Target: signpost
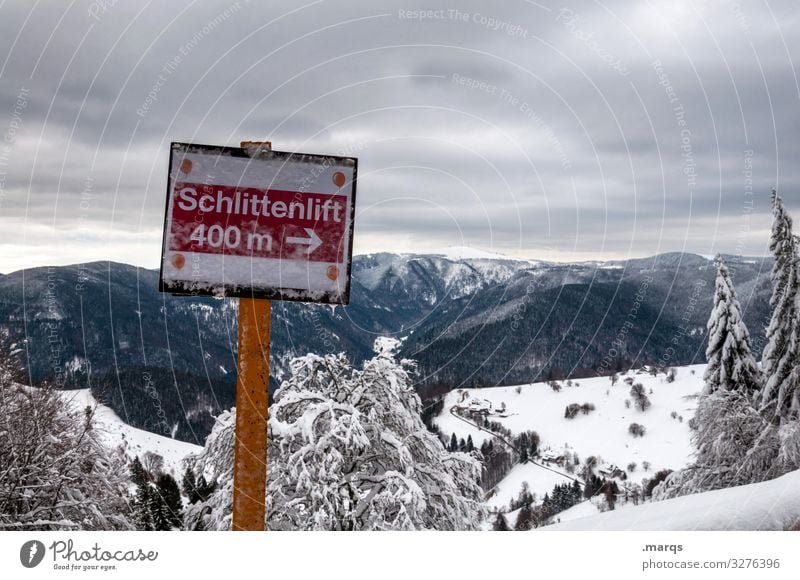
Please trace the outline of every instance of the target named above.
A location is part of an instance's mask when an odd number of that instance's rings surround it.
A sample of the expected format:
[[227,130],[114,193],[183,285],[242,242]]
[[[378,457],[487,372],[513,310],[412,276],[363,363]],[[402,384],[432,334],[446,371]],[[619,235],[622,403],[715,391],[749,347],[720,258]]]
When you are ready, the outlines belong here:
[[173,143],[171,149],[159,289],[176,295],[240,297],[239,308],[233,516],[233,530],[264,530],[265,507],[271,299],[338,304],[348,304],[349,298],[357,166],[357,159],[272,151],[270,142],[243,142],[239,148]]

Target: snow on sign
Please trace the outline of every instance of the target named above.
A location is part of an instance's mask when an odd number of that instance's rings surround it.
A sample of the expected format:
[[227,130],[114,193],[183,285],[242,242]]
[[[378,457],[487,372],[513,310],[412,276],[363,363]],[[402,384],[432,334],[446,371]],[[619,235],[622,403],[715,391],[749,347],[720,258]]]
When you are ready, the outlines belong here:
[[262,298],[338,304],[347,304],[349,299],[354,209],[358,159],[261,150],[252,158],[246,149],[173,143],[171,149],[160,281],[160,291],[175,294]]

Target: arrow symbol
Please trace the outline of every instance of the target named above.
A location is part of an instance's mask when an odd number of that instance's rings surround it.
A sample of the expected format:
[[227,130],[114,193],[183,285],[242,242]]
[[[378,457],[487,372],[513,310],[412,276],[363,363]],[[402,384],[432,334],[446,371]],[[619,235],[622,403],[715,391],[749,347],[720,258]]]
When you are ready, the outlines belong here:
[[285,241],[290,244],[304,245],[308,246],[306,253],[310,254],[319,247],[322,241],[316,233],[310,228],[304,228],[309,237],[300,237],[290,236],[285,238]]

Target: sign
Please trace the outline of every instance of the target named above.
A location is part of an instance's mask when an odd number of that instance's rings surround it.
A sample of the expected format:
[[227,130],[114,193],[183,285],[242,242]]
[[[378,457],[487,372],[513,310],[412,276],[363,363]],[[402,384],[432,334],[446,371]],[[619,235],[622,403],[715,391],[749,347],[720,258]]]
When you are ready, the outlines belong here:
[[239,148],[173,143],[171,149],[160,279],[160,291],[174,294],[261,298],[337,304],[347,304],[349,300],[357,168],[357,158],[283,152],[254,148]]

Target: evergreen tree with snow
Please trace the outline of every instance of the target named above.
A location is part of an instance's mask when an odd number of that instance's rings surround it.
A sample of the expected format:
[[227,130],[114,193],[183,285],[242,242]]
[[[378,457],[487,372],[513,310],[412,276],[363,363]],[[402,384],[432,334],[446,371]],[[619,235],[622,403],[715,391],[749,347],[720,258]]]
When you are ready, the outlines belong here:
[[137,455],[132,462],[130,467],[131,479],[135,486],[134,498],[131,504],[131,518],[133,523],[137,530],[150,531],[156,529],[153,519],[153,509],[156,500],[145,471]]
[[[796,313],[800,313],[800,292],[795,292],[794,301],[794,318],[786,330],[789,336],[781,337],[783,352],[773,367],[771,375],[767,376],[765,385],[759,399],[760,411],[770,422],[774,427],[779,428],[796,423],[800,420],[800,321],[796,317]],[[800,272],[800,258],[798,258],[793,272]],[[796,278],[794,274],[792,283],[797,284],[800,278]],[[776,346],[771,352],[777,352],[780,347]]]
[[169,474],[161,472],[157,476],[155,482],[137,455],[130,465],[131,480],[135,487],[134,497],[131,503],[132,519],[136,529],[146,531],[165,531],[182,528],[182,500],[179,486],[173,477]]
[[781,199],[773,189],[773,222],[770,249],[774,256],[774,261],[771,275],[773,287],[770,303],[772,314],[766,333],[767,342],[762,359],[762,365],[766,380],[758,401],[761,408],[777,425],[784,421],[797,403],[797,388],[798,378],[795,372],[798,361],[798,335],[800,331],[796,317],[798,310],[798,261],[796,240],[792,233],[792,219],[786,212]]
[[161,512],[161,517],[165,523],[165,529],[180,529],[182,525],[182,501],[180,489],[174,477],[167,473],[161,473],[156,482],[156,486],[161,502],[160,508]]
[[762,365],[764,373],[768,378],[775,376],[779,362],[784,355],[791,332],[791,325],[794,319],[794,297],[796,293],[796,271],[795,267],[796,255],[794,237],[792,233],[792,219],[786,212],[781,199],[773,189],[772,194],[773,219],[770,244],[770,250],[774,257],[771,278],[773,288],[770,303],[772,310],[771,318],[766,331],[767,342],[762,357]]
[[749,334],[742,318],[741,310],[728,269],[722,259],[718,256],[714,299],[712,311],[707,325],[708,331],[708,343],[706,354],[708,363],[704,376],[705,385],[703,393],[709,395],[719,390],[740,392],[754,399],[761,386],[761,373],[751,352]]

